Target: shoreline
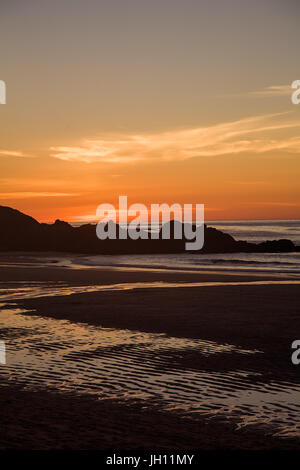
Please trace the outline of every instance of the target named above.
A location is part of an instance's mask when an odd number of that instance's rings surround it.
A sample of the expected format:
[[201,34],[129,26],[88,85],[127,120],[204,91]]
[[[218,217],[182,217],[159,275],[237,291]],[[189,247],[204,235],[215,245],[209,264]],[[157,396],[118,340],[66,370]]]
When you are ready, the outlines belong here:
[[[209,268],[187,267],[136,265],[131,265],[114,262],[106,265],[89,265],[76,263],[76,260],[86,259],[86,255],[79,255],[72,253],[65,254],[54,252],[17,252],[0,253],[0,281],[63,281],[72,283],[115,284],[126,282],[139,282],[142,277],[142,282],[225,282],[229,281],[236,282],[247,282],[264,280],[268,281],[277,280],[300,280],[300,273],[292,272],[274,272],[259,270],[247,270],[236,267],[229,269],[214,267]],[[115,255],[105,255],[109,261]]]
[[[78,361],[87,367],[90,361],[98,361],[100,369],[106,357],[112,362],[110,368],[117,382],[123,380],[114,369],[120,360],[129,365],[128,378],[137,388],[142,378],[131,362],[136,357],[136,364],[143,363],[146,353],[145,372],[150,358],[160,374],[173,373],[175,377],[203,377],[214,381],[222,396],[222,381],[224,376],[224,395],[229,385],[236,394],[235,383],[227,382],[233,374],[242,390],[266,390],[266,398],[270,388],[281,394],[280,390],[297,390],[299,386],[299,371],[291,362],[291,344],[300,328],[298,292],[300,286],[291,284],[294,280],[286,276],[244,275],[237,274],[149,270],[104,269],[80,269],[52,266],[0,266],[0,279],[3,289],[18,289],[24,285],[30,290],[36,285],[41,289],[56,288],[54,296],[0,301],[3,314],[15,309],[26,309],[18,314],[28,319],[29,335],[37,331],[39,318],[46,322],[43,330],[48,337],[47,320],[56,321],[58,330],[62,319],[76,335],[76,327],[93,328],[105,334],[106,328],[118,337],[132,337],[138,332],[152,336],[154,347],[153,353],[144,352],[143,342],[140,350],[111,347],[106,354],[102,344],[99,350],[79,351]],[[238,414],[197,414],[188,409],[168,411],[160,407],[160,401],[109,399],[78,393],[74,383],[74,392],[48,390],[43,388],[30,389],[31,380],[25,377],[23,382],[14,381],[13,371],[10,381],[0,374],[0,402],[3,408],[2,420],[5,431],[0,438],[0,449],[49,449],[53,448],[88,449],[147,449],[151,448],[180,449],[300,449],[299,436],[278,437],[272,427],[254,421],[239,427]],[[97,288],[123,283],[128,285],[140,282],[190,283],[201,282],[201,286],[178,288],[174,286],[72,293],[64,296],[62,287],[79,288],[86,286]],[[203,354],[198,346],[189,347],[190,341],[211,343],[221,348],[218,354]],[[55,349],[62,343],[59,337],[54,340],[54,350],[45,348],[42,337],[35,345],[41,344],[41,357],[56,357]],[[179,339],[184,346],[171,348],[155,353],[156,337],[176,345]],[[204,285],[211,282],[240,282],[241,285],[214,286]],[[246,285],[247,282],[281,282],[285,279],[289,284]],[[67,371],[73,362],[67,355],[63,363]],[[15,332],[23,337],[22,327],[16,322]],[[9,343],[9,331],[14,335],[14,328],[8,328],[5,334]],[[240,348],[251,353],[242,353],[234,348]],[[234,346],[223,350],[221,345]],[[121,368],[122,375],[127,369]],[[32,372],[39,374],[38,368]],[[150,373],[149,388],[152,383]]]

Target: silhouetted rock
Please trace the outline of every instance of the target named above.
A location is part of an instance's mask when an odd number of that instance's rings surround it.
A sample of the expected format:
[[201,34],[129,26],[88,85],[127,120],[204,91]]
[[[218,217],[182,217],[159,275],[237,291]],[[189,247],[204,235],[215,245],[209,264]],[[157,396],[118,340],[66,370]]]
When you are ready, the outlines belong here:
[[295,247],[292,241],[288,239],[278,239],[280,240],[276,240],[261,242],[258,246],[261,251],[266,252],[270,251],[273,252],[290,252],[295,250]]
[[41,226],[35,219],[16,210],[9,207],[0,206],[0,246],[1,251],[14,250],[34,250],[41,234]]
[[[126,229],[122,228],[117,224],[111,223],[111,227],[116,231],[116,239],[110,239],[100,240],[96,234],[96,225],[86,224],[79,227],[74,227],[68,223],[57,219],[54,224],[40,223],[31,217],[9,207],[0,206],[0,221],[1,225],[0,236],[0,251],[54,251],[98,254],[131,253],[176,253],[185,251],[185,243],[191,240],[177,238],[179,233],[184,233],[184,226],[179,222],[173,220],[164,225],[156,236],[156,239],[146,238],[147,232],[143,230],[144,239],[133,240],[130,238],[122,239],[122,235],[126,234]],[[214,228],[204,225],[204,247],[196,253],[263,252],[291,252],[300,250],[289,240],[283,239],[263,242],[258,244],[250,243],[246,241],[236,241],[232,236]],[[170,233],[170,239],[163,239],[163,233]],[[108,224],[103,223],[102,229],[107,232]],[[190,224],[189,228],[195,231],[196,227]]]
[[205,224],[204,233],[204,246],[203,251],[208,252],[226,252],[235,251],[236,246],[236,242],[232,236],[214,228],[208,227]]

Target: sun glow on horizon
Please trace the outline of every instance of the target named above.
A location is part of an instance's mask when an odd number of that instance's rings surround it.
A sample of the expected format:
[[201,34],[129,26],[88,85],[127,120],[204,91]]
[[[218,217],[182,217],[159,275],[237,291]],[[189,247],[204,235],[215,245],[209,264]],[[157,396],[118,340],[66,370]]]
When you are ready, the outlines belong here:
[[13,207],[43,222],[52,222],[58,219],[76,222],[96,221],[96,208],[102,203],[115,204],[119,194],[127,194],[129,201],[148,205],[155,203],[204,204],[207,217],[219,220],[300,219],[300,107],[292,103],[293,83],[299,78],[298,55],[299,33],[297,1],[289,8],[279,2],[266,9],[269,0],[247,2],[214,0],[199,2],[126,2],[119,0],[112,2],[92,1],[89,9],[85,3],[53,0],[38,9],[34,2],[19,2],[18,8],[6,7],[0,17],[0,29],[6,40],[0,43],[2,50],[1,77],[6,83],[6,104],[0,106],[1,141],[0,154],[0,204]]

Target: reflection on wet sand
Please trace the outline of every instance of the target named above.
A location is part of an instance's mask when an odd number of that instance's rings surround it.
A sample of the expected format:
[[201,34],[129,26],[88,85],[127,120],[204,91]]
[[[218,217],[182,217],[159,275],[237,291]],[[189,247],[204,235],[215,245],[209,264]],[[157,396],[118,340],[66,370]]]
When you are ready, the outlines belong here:
[[102,285],[84,285],[76,286],[61,282],[53,282],[49,281],[45,282],[33,281],[21,282],[19,287],[16,290],[17,281],[10,282],[6,280],[4,283],[0,281],[0,301],[6,301],[53,296],[63,296],[82,293],[112,291],[121,291],[137,289],[178,288],[201,287],[247,286],[282,285],[296,285],[300,284],[300,280],[294,280],[272,280],[252,281],[230,282],[169,282],[164,281],[152,282],[130,282]]
[[[229,370],[222,372],[200,370],[190,365],[186,367],[180,360],[189,354],[195,354],[200,362],[215,355],[261,355],[261,351],[242,349],[229,344],[219,344],[199,339],[177,338],[161,334],[153,334],[136,331],[104,328],[62,320],[24,315],[25,311],[11,305],[2,305],[0,312],[0,338],[6,341],[7,351],[7,365],[0,369],[1,375],[10,381],[23,384],[28,389],[50,389],[61,392],[72,392],[96,395],[100,399],[116,399],[124,401],[134,398],[142,400],[147,408],[156,407],[173,412],[212,415],[218,414],[240,426],[252,424],[263,425],[268,433],[283,436],[300,436],[300,420],[299,407],[300,386],[287,382],[274,382],[264,383],[261,374],[256,374],[259,380],[253,380],[254,373],[247,370]],[[22,292],[15,291],[16,295],[32,294],[40,296],[45,287],[40,283],[22,288]],[[57,291],[72,289],[66,286],[50,286],[51,296]],[[5,293],[2,290],[3,297],[13,298],[13,288]]]

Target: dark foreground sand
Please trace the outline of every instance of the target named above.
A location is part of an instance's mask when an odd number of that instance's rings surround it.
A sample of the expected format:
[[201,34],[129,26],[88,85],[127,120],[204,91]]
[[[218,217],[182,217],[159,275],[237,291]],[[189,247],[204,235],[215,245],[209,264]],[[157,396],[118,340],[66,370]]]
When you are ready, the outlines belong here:
[[[185,367],[207,371],[245,370],[262,373],[264,382],[276,380],[299,384],[299,368],[291,363],[291,342],[299,337],[300,327],[299,302],[299,285],[267,285],[263,286],[245,286],[139,289],[129,291],[99,292],[13,301],[31,311],[30,315],[39,315],[109,327],[163,333],[176,337],[199,338],[216,342],[233,344],[248,349],[259,349],[263,354],[246,356],[231,354],[201,358],[194,352],[167,358],[170,367]],[[154,448],[187,449],[300,449],[299,439],[294,438],[282,439],[265,434],[262,429],[252,425],[238,430],[234,423],[220,418],[211,418],[164,412],[158,409],[145,409],[140,401],[123,403],[110,400],[100,401],[89,396],[25,390],[19,385],[4,382],[1,378],[0,389],[1,423],[0,448],[34,449],[40,448],[107,449]],[[158,280],[178,281],[247,280],[256,278],[249,276],[228,276],[224,274],[147,272],[136,271],[74,270],[51,268],[6,268],[0,268],[0,280],[18,281],[23,280],[69,280],[71,285],[90,283],[128,282]]]
[[238,430],[228,421],[217,419],[193,419],[174,414],[146,409],[139,403],[123,404],[111,401],[100,401],[87,396],[64,395],[38,391],[34,392],[25,391],[16,386],[7,388],[0,386],[1,426],[0,449],[65,449],[118,450],[138,449],[151,450],[155,449],[178,450],[188,449],[201,450],[248,450],[252,449],[275,450],[299,449],[299,442],[295,439],[279,439],[266,436],[262,431],[250,426]]

